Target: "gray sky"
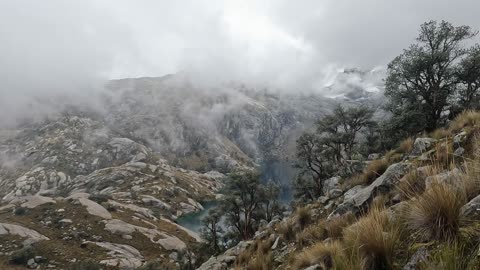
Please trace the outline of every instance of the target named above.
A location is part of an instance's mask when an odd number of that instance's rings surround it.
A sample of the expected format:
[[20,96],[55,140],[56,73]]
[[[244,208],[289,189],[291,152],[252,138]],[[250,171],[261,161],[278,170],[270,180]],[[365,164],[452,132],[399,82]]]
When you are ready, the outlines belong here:
[[259,82],[287,88],[322,88],[339,67],[359,67],[367,69],[385,65],[413,41],[422,22],[432,19],[444,19],[456,24],[466,24],[478,29],[480,25],[480,0],[361,0],[275,0],[202,1],[196,0],[155,1],[139,0],[84,0],[80,1],[66,0],[1,0],[0,5],[0,99],[1,113],[17,113],[26,109],[18,105],[31,103],[32,98],[48,98],[53,94],[89,99],[104,79],[146,76],[156,76],[183,71],[191,72],[203,80],[232,79],[248,82]]

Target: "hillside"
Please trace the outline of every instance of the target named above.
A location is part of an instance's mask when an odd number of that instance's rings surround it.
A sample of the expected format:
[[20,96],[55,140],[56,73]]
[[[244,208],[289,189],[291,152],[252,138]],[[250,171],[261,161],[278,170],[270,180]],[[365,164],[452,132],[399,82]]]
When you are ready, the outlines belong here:
[[479,252],[480,229],[479,225],[480,187],[478,171],[480,159],[479,144],[480,114],[476,112],[466,112],[459,116],[446,128],[412,139],[407,139],[397,148],[374,160],[370,160],[362,174],[346,179],[336,177],[326,180],[325,195],[315,202],[300,208],[290,216],[273,220],[256,233],[252,240],[243,241],[220,256],[210,258],[200,269],[392,269],[480,269]]

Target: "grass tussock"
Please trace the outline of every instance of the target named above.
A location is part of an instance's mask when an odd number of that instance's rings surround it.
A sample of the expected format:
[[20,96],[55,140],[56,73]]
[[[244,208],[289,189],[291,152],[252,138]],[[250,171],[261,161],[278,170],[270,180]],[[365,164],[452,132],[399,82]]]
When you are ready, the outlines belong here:
[[384,173],[391,163],[389,160],[385,159],[380,159],[370,162],[368,165],[360,176],[361,180],[364,184],[369,184],[371,183],[382,174]]
[[396,187],[397,193],[398,191],[401,195],[403,199],[411,198],[419,195],[423,193],[425,189],[425,178],[423,178],[417,170],[412,170],[403,177],[398,183]]
[[436,239],[443,240],[454,239],[458,234],[461,222],[460,213],[460,209],[466,202],[466,197],[463,190],[443,183],[435,183],[421,195],[411,200],[407,209],[405,220],[407,226],[415,235],[424,240],[431,240]]
[[480,124],[480,112],[475,111],[471,110],[468,110],[458,115],[450,124],[449,129],[453,132],[458,132],[463,129],[463,128],[468,127],[476,126]]
[[397,147],[396,152],[403,153],[410,153],[413,149],[414,144],[414,140],[412,137],[408,137],[410,138],[405,139],[400,143],[398,149]]
[[312,216],[310,211],[308,207],[300,207],[296,212],[296,221],[301,230],[304,230],[306,226],[310,224],[312,221]]
[[480,261],[475,254],[479,247],[468,247],[462,243],[455,242],[443,246],[436,250],[436,252],[430,258],[428,261],[421,265],[420,269],[423,270],[478,270],[480,266]]
[[319,264],[322,268],[320,269],[334,269],[334,261],[336,257],[342,257],[343,248],[339,241],[331,241],[329,242],[319,242],[312,246],[304,250],[299,254],[295,258],[293,265],[293,269],[303,269],[312,265]]
[[348,265],[357,264],[354,269],[392,269],[395,248],[398,242],[400,234],[400,230],[398,224],[394,224],[389,221],[386,211],[379,208],[372,208],[368,214],[349,227],[345,229],[344,236],[345,245],[350,251],[352,255],[345,259],[358,262],[344,262]]
[[433,138],[439,140],[447,138],[451,136],[452,134],[450,130],[443,128],[439,128],[437,129],[429,134],[428,133],[428,137]]
[[289,221],[281,223],[278,229],[280,234],[285,241],[290,241],[294,240],[296,235],[294,230],[292,222]]
[[296,238],[296,242],[299,247],[305,247],[324,240],[327,239],[341,239],[343,236],[343,232],[344,228],[350,225],[355,221],[355,216],[350,213],[345,215],[339,216],[328,220],[324,220],[317,224],[313,224],[305,228],[302,232],[298,233]]

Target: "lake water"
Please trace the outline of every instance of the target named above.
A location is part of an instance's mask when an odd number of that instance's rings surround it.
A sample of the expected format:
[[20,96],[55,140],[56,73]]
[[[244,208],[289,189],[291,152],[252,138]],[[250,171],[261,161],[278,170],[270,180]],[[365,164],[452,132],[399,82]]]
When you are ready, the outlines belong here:
[[[289,161],[273,160],[262,162],[261,167],[261,182],[266,183],[271,180],[278,184],[281,188],[279,199],[282,204],[288,206],[293,197],[291,186],[291,182],[294,178],[297,172],[297,171]],[[178,224],[191,230],[198,233],[203,226],[202,219],[207,216],[208,210],[218,205],[217,201],[209,201],[202,203],[204,210],[194,213],[187,214],[180,217],[176,220]]]

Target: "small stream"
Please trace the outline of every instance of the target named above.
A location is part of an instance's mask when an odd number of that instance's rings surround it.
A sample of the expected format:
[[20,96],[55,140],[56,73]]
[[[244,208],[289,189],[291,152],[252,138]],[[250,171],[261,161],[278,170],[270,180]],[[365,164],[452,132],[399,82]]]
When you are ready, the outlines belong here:
[[[279,201],[287,207],[292,200],[293,196],[291,185],[291,180],[296,176],[297,171],[289,161],[277,160],[270,160],[262,163],[261,166],[261,182],[265,184],[270,180],[273,181],[279,185],[281,189],[279,197]],[[208,215],[208,210],[218,205],[218,202],[214,201],[209,201],[202,203],[204,210],[197,212],[184,215],[175,220],[178,224],[195,232],[199,233],[202,226],[203,228],[202,219]]]

